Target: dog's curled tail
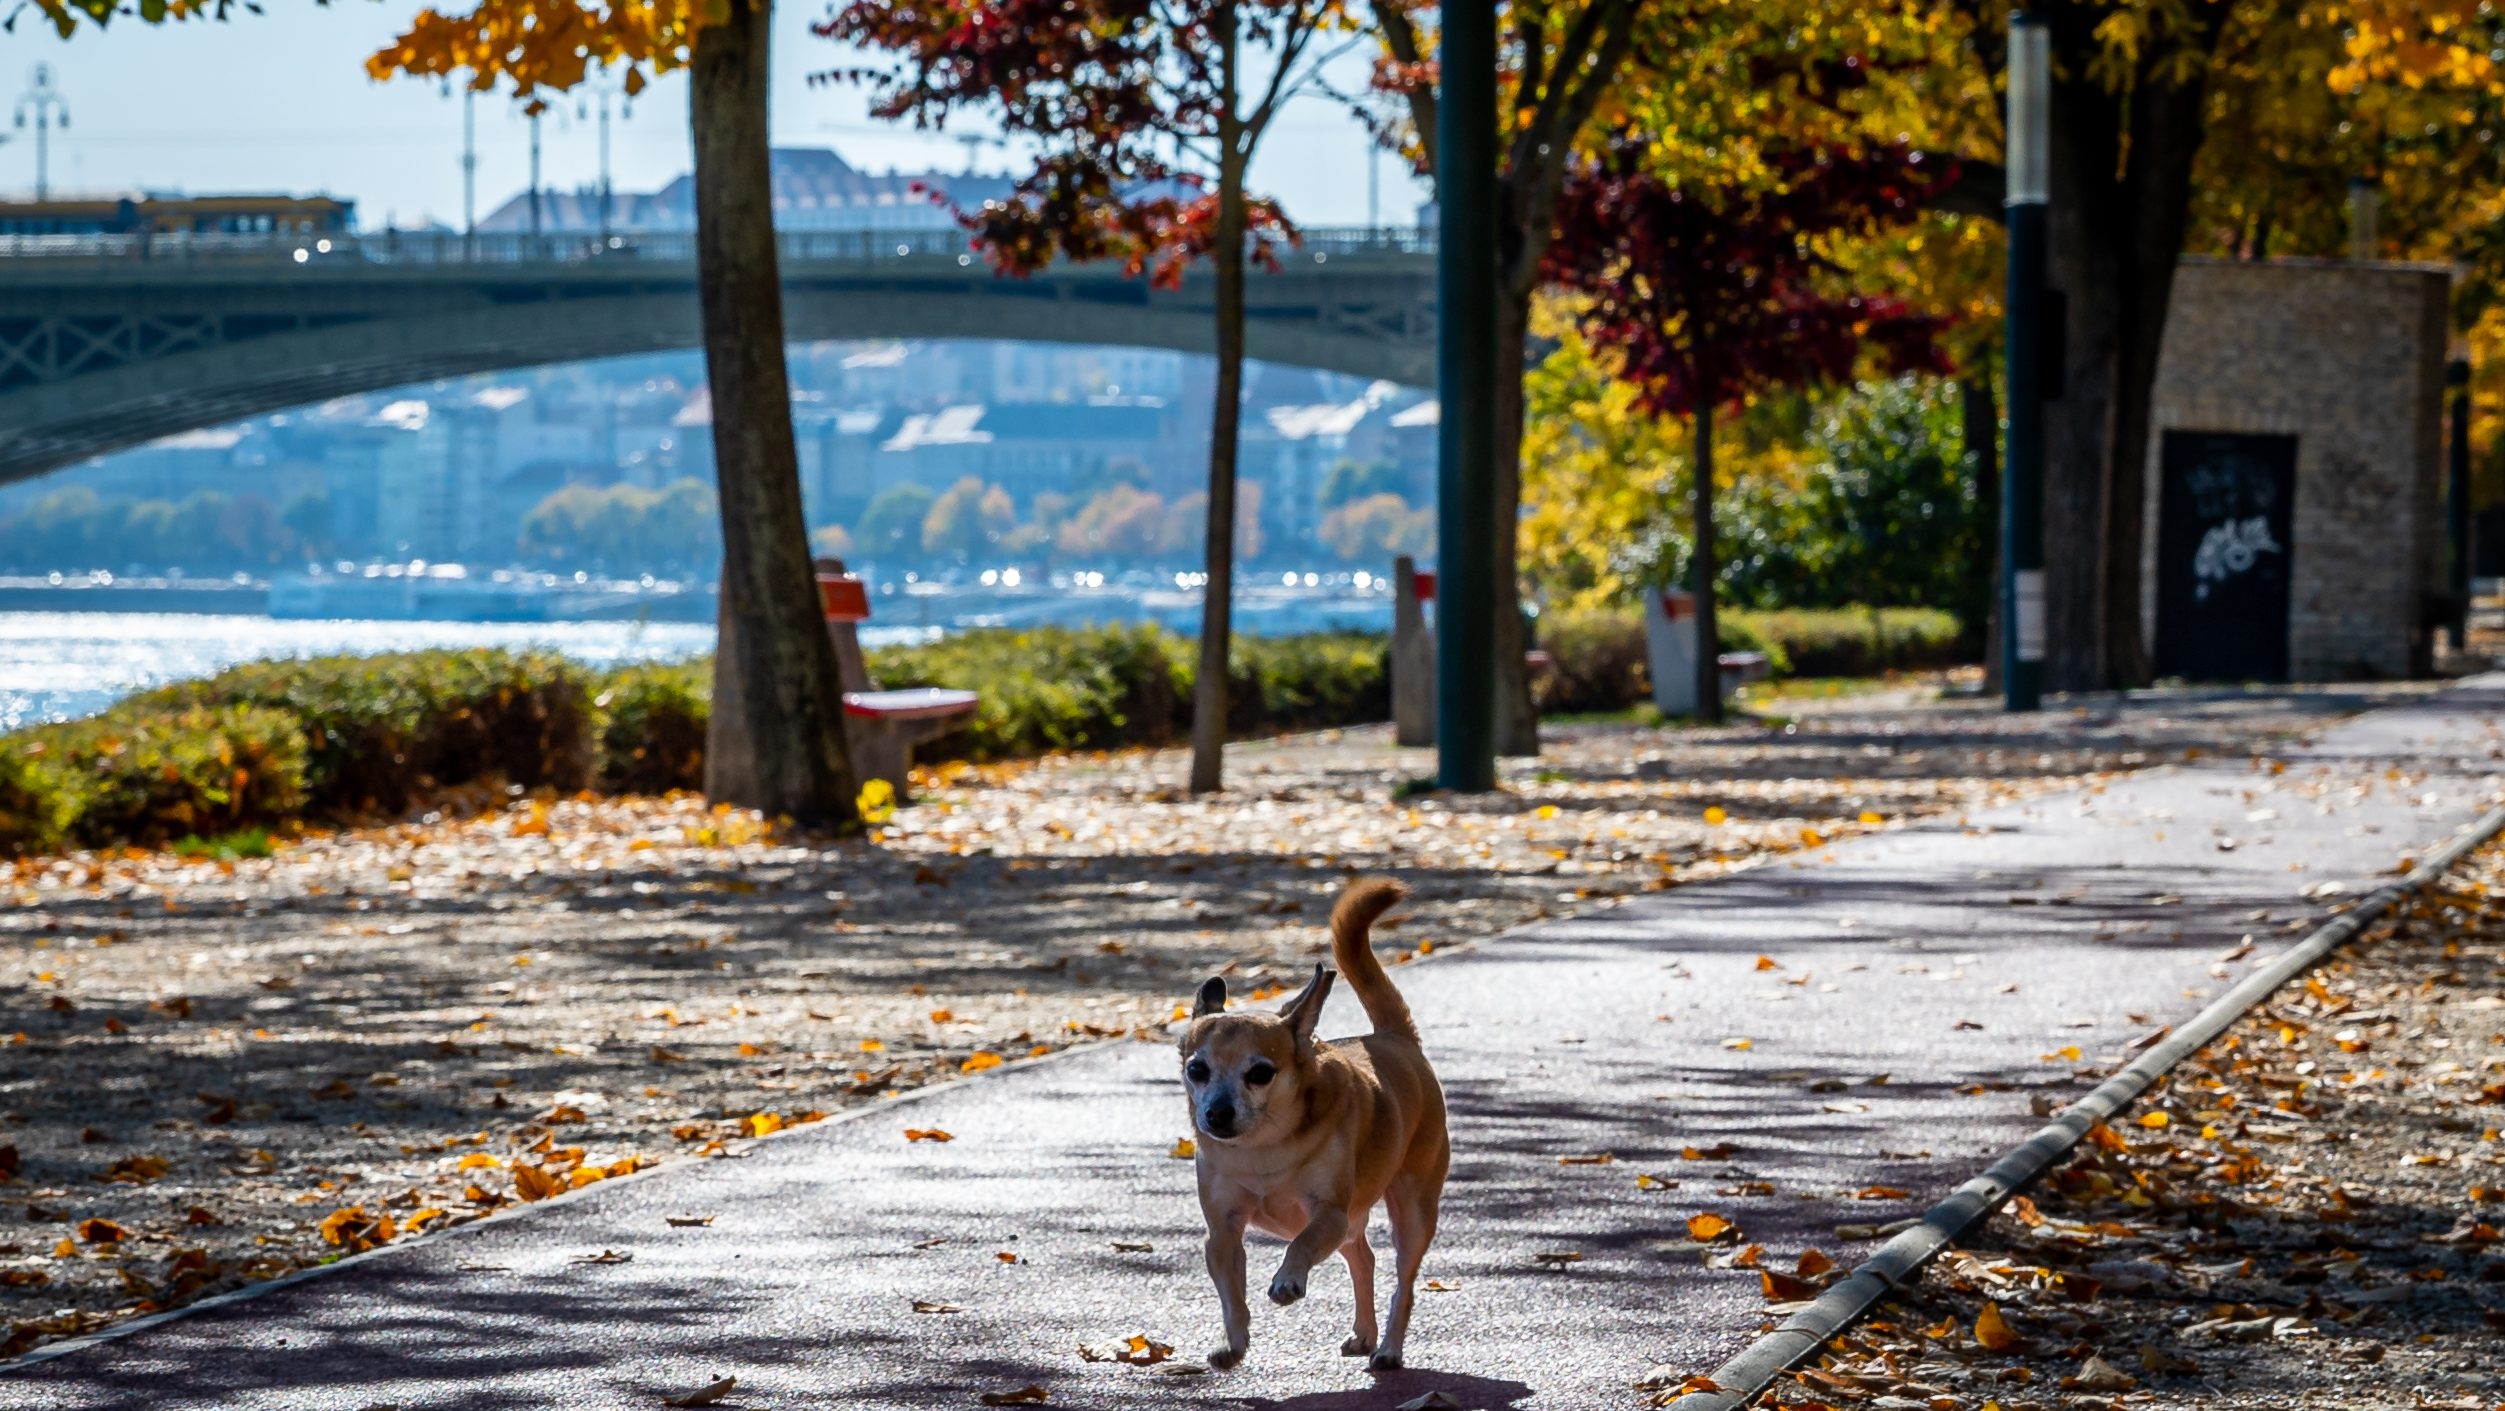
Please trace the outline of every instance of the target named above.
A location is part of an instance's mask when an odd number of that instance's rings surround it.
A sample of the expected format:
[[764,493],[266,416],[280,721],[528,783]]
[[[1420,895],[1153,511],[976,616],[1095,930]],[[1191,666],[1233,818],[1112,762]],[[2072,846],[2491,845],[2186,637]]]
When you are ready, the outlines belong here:
[[1334,962],[1360,1000],[1375,1032],[1418,1039],[1418,1032],[1404,998],[1394,986],[1373,951],[1369,932],[1379,918],[1408,895],[1406,887],[1390,878],[1378,877],[1355,880],[1336,903],[1330,920]]

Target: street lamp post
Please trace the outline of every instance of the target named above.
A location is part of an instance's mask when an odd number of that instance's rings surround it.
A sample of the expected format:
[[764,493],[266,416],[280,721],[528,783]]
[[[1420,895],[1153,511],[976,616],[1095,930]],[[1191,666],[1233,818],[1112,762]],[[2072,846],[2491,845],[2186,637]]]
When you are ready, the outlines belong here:
[[2007,73],[2006,166],[2007,289],[2005,302],[2004,349],[2008,419],[2003,528],[2003,675],[2006,709],[2015,712],[2040,709],[2045,648],[2045,589],[2042,496],[2044,461],[2043,406],[2045,398],[2047,217],[2049,197],[2049,37],[2040,19],[2015,11],[2010,18]]
[[36,170],[35,201],[48,200],[48,136],[57,115],[57,125],[66,130],[70,116],[66,101],[54,85],[49,65],[39,64],[33,69],[31,87],[21,96],[14,113],[14,125],[21,130],[29,126],[30,114],[36,137]]
[[1436,197],[1439,217],[1437,390],[1439,399],[1436,723],[1439,785],[1459,793],[1494,789],[1494,638],[1498,594],[1492,571],[1495,553],[1496,127],[1497,60],[1495,0],[1447,0],[1442,9]]

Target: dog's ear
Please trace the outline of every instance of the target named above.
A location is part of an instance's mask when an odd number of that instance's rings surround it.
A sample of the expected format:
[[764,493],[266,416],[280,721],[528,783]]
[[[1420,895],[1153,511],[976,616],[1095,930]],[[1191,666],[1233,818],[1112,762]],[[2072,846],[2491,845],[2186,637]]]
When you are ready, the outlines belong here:
[[1212,976],[1200,987],[1192,1017],[1196,1019],[1223,1012],[1226,1004],[1226,986],[1222,977]]
[[1311,1043],[1321,1013],[1335,977],[1335,972],[1317,963],[1312,980],[1281,1012],[1281,1018],[1289,1027],[1299,1045]]

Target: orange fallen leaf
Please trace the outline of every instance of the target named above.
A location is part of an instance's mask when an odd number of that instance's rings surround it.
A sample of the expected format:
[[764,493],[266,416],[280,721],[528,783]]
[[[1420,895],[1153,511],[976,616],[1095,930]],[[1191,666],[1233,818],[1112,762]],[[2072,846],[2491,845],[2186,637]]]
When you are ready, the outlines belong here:
[[907,1128],[904,1132],[905,1138],[910,1142],[930,1141],[944,1143],[954,1139],[952,1134],[940,1129],[921,1129]]
[[961,1072],[972,1073],[984,1071],[1002,1066],[1003,1060],[998,1054],[985,1051],[978,1051],[967,1058],[961,1065]]
[[783,1117],[771,1112],[758,1112],[743,1119],[742,1126],[746,1134],[753,1138],[760,1138],[782,1129],[784,1125]]
[[1123,1349],[1115,1354],[1115,1360],[1130,1365],[1152,1365],[1171,1359],[1174,1349],[1169,1345],[1156,1342],[1144,1335],[1135,1335],[1125,1341]]
[[1987,1302],[1977,1317],[1974,1330],[1975,1340],[1985,1348],[1994,1351],[2004,1351],[2016,1345],[2020,1339],[2004,1319],[1996,1303]]
[[1722,1238],[1734,1231],[1736,1227],[1731,1221],[1719,1214],[1711,1212],[1703,1212],[1689,1218],[1686,1224],[1691,1238],[1700,1242],[1711,1242]]
[[1769,956],[1760,954],[1755,958],[1754,968],[1758,971],[1772,971],[1780,968],[1779,963]]
[[1802,1278],[1816,1278],[1834,1270],[1838,1267],[1834,1261],[1817,1249],[1811,1248],[1801,1255],[1796,1267],[1796,1274]]

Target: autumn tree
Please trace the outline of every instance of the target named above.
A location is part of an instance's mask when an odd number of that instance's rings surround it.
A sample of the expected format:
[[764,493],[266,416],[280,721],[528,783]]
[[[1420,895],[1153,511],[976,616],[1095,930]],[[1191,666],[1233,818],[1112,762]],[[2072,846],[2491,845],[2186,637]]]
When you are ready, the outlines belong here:
[[1227,708],[1247,272],[1254,262],[1275,266],[1274,244],[1295,238],[1277,207],[1248,190],[1247,173],[1261,141],[1288,101],[1314,81],[1325,61],[1318,43],[1340,19],[1341,0],[980,0],[926,8],[849,0],[819,29],[824,36],[894,56],[890,67],[842,74],[874,84],[873,113],[939,127],[965,111],[985,111],[1041,149],[1038,161],[1007,198],[958,215],[997,270],[1025,274],[1058,260],[1116,260],[1164,285],[1178,284],[1191,264],[1208,261],[1216,299],[1216,372],[1204,524],[1204,594],[1188,786],[1197,793],[1221,788]]
[[1820,148],[1776,155],[1765,180],[1718,189],[1666,179],[1653,167],[1653,135],[1632,131],[1618,135],[1605,153],[1574,167],[1559,200],[1556,236],[1542,264],[1545,274],[1580,300],[1578,323],[1588,339],[1614,354],[1618,371],[1653,415],[1688,417],[1692,422],[1690,584],[1696,599],[1697,709],[1703,721],[1720,719],[1714,516],[1714,426],[1718,410],[1763,390],[1842,380],[1869,347],[1893,370],[1946,370],[1937,341],[1940,321],[1884,300],[1833,291],[1814,241],[1909,217],[1939,180],[1914,154],[1882,149],[1861,154]]
[[506,85],[531,111],[600,70],[622,70],[627,93],[639,92],[651,75],[685,67],[690,72],[697,266],[722,532],[722,645],[715,658],[714,711],[706,768],[709,795],[808,823],[849,827],[856,822],[856,794],[836,667],[814,586],[792,425],[767,135],[771,0],[479,0],[467,13],[420,12],[401,36],[367,61],[373,76],[462,76],[480,92]]

